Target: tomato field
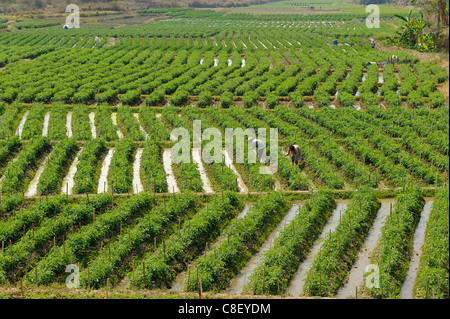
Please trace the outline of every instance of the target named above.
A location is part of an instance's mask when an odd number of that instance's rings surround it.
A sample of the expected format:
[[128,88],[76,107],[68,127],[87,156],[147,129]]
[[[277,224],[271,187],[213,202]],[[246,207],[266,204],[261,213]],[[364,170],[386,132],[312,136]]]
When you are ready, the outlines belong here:
[[[367,39],[393,33],[399,23],[391,13],[385,14],[379,29],[370,29],[354,14],[319,13],[310,15],[229,13],[211,10],[147,10],[138,13],[145,17],[160,17],[149,24],[116,27],[90,26],[65,30],[51,21],[16,23],[17,31],[0,28],[0,287],[64,287],[67,266],[75,264],[80,270],[79,288],[88,291],[151,291],[170,295],[223,294],[246,296],[304,297],[448,299],[449,282],[448,269],[449,113],[448,98],[441,89],[448,80],[448,69],[425,62],[411,52],[396,47],[391,50],[373,49]],[[219,141],[219,154],[202,153],[208,146],[208,138],[195,146],[195,134],[207,136],[212,128],[224,137],[228,129],[264,129],[271,132],[267,148],[274,143],[272,129],[277,129],[277,170],[272,174],[259,173],[267,165],[249,161],[250,146],[240,153],[237,141],[228,149]],[[255,7],[259,9],[305,9],[298,1],[281,1]],[[297,166],[284,154],[291,143],[300,146],[303,159]],[[187,160],[182,162],[173,149],[181,138],[189,137]],[[358,273],[368,265],[375,265],[379,285],[372,285],[370,272]],[[423,238],[413,246],[416,236]],[[322,2],[327,9],[332,1]]]

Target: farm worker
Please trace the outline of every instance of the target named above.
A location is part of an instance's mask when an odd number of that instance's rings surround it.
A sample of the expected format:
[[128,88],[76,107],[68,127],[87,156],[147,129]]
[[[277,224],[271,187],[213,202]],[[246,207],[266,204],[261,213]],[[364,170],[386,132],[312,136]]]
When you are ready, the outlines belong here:
[[299,162],[302,161],[301,149],[300,148],[298,145],[289,145],[288,147],[288,151],[285,155],[285,156],[289,155],[291,158],[292,163],[298,165]]
[[372,38],[370,44],[372,48],[375,48],[375,40],[373,39]]
[[266,156],[265,151],[266,147],[265,144],[261,140],[253,138],[254,137],[249,137],[248,140],[248,142],[252,145],[253,149],[257,150],[258,158],[259,162],[262,163],[266,164],[269,160]]

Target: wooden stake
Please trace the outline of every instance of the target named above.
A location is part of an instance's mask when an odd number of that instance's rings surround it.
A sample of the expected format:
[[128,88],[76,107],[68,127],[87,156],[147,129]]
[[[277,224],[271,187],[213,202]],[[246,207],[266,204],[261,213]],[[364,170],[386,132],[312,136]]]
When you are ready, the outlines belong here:
[[202,288],[201,275],[199,275],[199,299],[202,299]]
[[263,279],[262,288],[262,292],[264,295],[265,285],[265,263],[263,266]]
[[187,282],[186,291],[190,290],[189,289],[190,281],[190,266],[188,269],[188,275]]
[[142,262],[143,272],[143,286],[145,289],[146,284],[145,277],[145,262]]
[[24,298],[24,295],[23,282],[22,278],[20,278],[21,295],[18,297],[23,298]]
[[166,255],[165,238],[164,237],[163,240],[163,247],[164,259]]
[[319,294],[322,295],[321,284],[321,272],[319,275]]
[[196,270],[197,274],[196,273],[197,288],[197,292],[199,289],[199,277],[198,266],[196,266]]

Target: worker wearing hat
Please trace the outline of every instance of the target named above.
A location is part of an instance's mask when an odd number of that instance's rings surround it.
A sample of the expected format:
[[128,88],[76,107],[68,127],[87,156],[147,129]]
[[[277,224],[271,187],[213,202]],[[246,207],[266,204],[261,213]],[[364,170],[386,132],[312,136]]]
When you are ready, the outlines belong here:
[[249,137],[248,140],[248,142],[257,153],[258,155],[258,159],[260,163],[266,164],[269,160],[266,155],[265,151],[266,147],[264,143],[260,140],[253,137]]

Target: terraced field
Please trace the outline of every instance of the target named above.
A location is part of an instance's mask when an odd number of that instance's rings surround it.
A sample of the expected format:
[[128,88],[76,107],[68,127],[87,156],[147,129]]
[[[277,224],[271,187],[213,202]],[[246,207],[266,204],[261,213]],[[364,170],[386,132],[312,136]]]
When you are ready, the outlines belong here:
[[[363,43],[370,33],[350,16],[333,19],[321,14],[312,18],[288,16],[269,17],[232,14],[226,16],[206,12],[202,18],[181,16],[134,28],[124,27],[112,29],[97,27],[64,31],[54,27],[0,33],[0,286],[11,287],[21,282],[28,287],[64,287],[67,264],[79,266],[81,289],[128,289],[134,291],[158,291],[167,295],[200,291],[233,295],[314,296],[348,298],[448,298],[448,231],[449,119],[448,104],[438,87],[449,78],[443,67],[425,65],[410,53],[378,51]],[[228,129],[277,129],[277,169],[272,175],[259,172],[268,166],[248,160],[253,151],[246,145],[240,154],[237,140],[227,149],[221,140],[214,154],[206,152],[211,127],[224,136]],[[285,154],[290,143],[301,146],[303,161],[296,167]],[[179,154],[173,150],[180,142],[179,137],[189,138],[187,160],[179,163]],[[373,285],[366,267],[376,265],[379,285]],[[387,24],[374,34],[391,30]],[[195,143],[197,134],[203,135],[202,143]],[[279,5],[291,6],[289,0]]]

